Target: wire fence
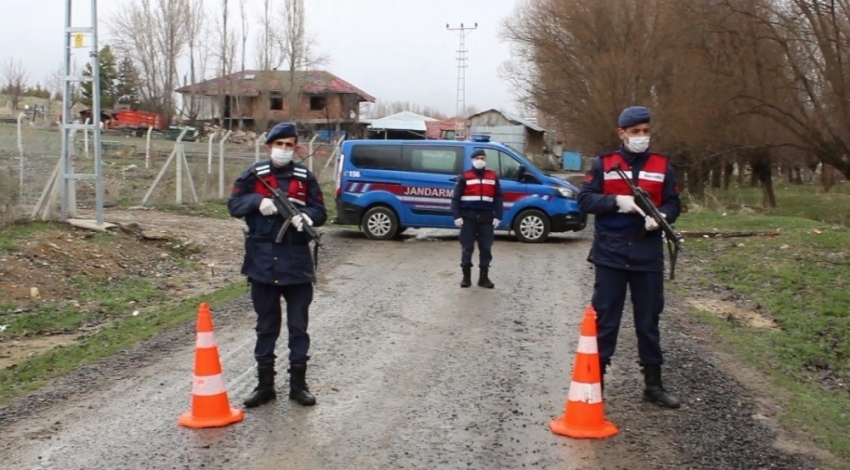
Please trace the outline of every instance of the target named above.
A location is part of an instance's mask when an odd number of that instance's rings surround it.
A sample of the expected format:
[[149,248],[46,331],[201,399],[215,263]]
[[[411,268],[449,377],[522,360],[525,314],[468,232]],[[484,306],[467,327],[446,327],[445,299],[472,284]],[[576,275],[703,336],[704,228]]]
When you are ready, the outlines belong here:
[[[267,151],[260,138],[252,142],[221,143],[222,135],[209,136],[197,142],[179,142],[172,140],[102,133],[102,178],[104,189],[104,207],[144,205],[148,207],[176,204],[190,204],[224,200],[229,196],[232,183],[241,171],[257,160],[267,158]],[[61,136],[59,129],[33,125],[23,120],[20,126],[9,123],[0,123],[0,223],[16,220],[55,219],[60,214],[61,184],[54,176],[60,172]],[[324,142],[314,138],[303,143],[297,158],[314,171],[321,182],[333,181],[334,160],[339,148],[339,141]],[[94,174],[93,141],[78,131],[71,139],[74,153],[73,173]],[[96,205],[95,180],[79,180],[72,183],[69,200],[71,212],[77,209],[94,209]]]

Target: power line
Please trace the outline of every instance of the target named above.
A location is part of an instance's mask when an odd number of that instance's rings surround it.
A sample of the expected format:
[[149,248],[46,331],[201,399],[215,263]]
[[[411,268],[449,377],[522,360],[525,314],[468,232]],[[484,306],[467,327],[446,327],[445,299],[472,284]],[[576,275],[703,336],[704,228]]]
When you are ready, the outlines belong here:
[[446,26],[447,30],[457,32],[459,37],[459,46],[456,52],[457,68],[457,80],[456,117],[455,126],[456,138],[460,138],[465,128],[463,121],[466,117],[465,92],[465,71],[467,67],[467,55],[468,51],[465,43],[466,35],[478,28],[477,22],[471,27],[466,27],[461,22],[459,27],[452,28],[448,23]]

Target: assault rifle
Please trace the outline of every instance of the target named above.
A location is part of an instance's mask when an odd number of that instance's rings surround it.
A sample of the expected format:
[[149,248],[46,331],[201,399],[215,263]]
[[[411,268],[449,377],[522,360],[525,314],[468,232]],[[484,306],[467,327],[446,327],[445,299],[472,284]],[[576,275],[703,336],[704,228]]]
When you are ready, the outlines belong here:
[[[284,222],[275,239],[276,243],[281,243],[286,232],[292,223],[292,218],[302,214],[288,198],[288,194],[280,189],[273,187],[266,181],[254,170],[255,177],[271,192],[273,202],[277,209],[279,214],[284,218]],[[321,242],[321,234],[313,227],[303,221],[302,228],[310,237],[314,243],[314,263],[318,267],[318,248],[323,246]]]
[[675,268],[678,255],[681,248],[681,237],[677,234],[669,223],[652,201],[650,195],[643,189],[635,185],[631,179],[625,173],[621,168],[619,164],[615,164],[610,171],[615,171],[623,181],[627,183],[634,198],[636,204],[645,214],[653,219],[660,227],[663,232],[666,239],[670,260],[670,279],[674,280]]

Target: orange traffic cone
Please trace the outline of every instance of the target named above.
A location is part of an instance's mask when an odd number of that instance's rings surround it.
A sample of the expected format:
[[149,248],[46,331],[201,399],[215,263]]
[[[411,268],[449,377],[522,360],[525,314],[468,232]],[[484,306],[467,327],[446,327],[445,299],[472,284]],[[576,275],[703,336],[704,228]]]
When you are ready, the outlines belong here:
[[181,415],[178,420],[179,425],[195,429],[213,427],[221,427],[237,422],[242,421],[244,414],[243,410],[230,407],[223,380],[217,345],[214,338],[212,320],[208,304],[204,302],[200,304],[198,311],[196,349],[192,392],[192,401],[191,410]]
[[595,312],[592,306],[588,306],[585,311],[577,351],[573,372],[573,378],[571,383],[563,417],[552,420],[549,424],[551,431],[556,434],[574,438],[592,438],[599,439],[609,437],[619,433],[616,425],[604,419],[604,408],[601,387],[601,373],[597,346]]

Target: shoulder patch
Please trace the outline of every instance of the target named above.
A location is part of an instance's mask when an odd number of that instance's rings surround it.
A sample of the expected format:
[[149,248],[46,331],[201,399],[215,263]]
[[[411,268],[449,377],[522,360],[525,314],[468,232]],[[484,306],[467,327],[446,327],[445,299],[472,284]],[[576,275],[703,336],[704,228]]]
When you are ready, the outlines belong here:
[[591,172],[587,172],[584,177],[583,179],[583,183],[586,184],[590,184],[594,181],[594,177],[592,173]]

